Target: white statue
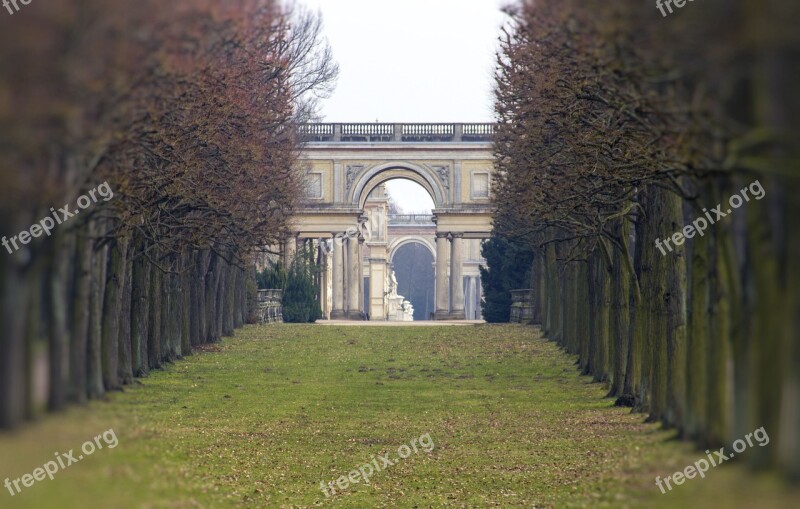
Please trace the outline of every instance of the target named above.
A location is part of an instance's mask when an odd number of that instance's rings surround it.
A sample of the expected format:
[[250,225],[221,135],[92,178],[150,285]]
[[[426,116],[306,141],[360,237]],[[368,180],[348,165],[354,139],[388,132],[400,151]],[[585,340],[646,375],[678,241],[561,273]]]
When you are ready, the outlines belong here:
[[389,311],[388,316],[389,321],[413,321],[413,307],[411,303],[402,296],[397,293],[398,285],[395,272],[393,270],[390,276],[388,302]]
[[398,281],[397,283],[396,275],[394,271],[391,271],[390,277],[389,290],[389,295],[393,297],[399,296],[398,295],[397,291],[398,285]]

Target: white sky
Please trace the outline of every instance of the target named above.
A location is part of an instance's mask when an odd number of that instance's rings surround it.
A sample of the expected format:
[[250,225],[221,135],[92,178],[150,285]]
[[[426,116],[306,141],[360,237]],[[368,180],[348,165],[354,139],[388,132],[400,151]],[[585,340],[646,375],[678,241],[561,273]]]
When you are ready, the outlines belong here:
[[386,182],[387,193],[392,197],[404,213],[430,214],[435,205],[433,200],[425,189],[417,183],[410,180],[402,179],[396,179]]
[[487,122],[493,120],[492,99],[492,80],[499,29],[505,18],[499,8],[509,0],[297,0],[322,13],[325,32],[340,70],[337,88],[332,97],[322,103],[322,112],[328,122],[443,122]]
[[[325,34],[332,48],[334,58],[341,68],[335,93],[321,104],[324,122],[488,122],[493,120],[493,99],[492,95],[494,60],[500,28],[506,19],[499,9],[509,0],[297,0],[323,15]],[[387,184],[388,191],[406,212],[428,212],[434,203],[422,187],[410,181],[394,180]]]

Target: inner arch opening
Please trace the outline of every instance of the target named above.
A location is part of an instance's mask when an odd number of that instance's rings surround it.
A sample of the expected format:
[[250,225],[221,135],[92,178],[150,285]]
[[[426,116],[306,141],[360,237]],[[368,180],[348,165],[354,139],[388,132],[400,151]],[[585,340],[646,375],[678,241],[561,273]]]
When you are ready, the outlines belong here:
[[419,241],[408,241],[395,250],[392,257],[392,267],[396,275],[398,286],[397,292],[413,304],[413,321],[428,320],[435,309],[435,276],[434,257],[429,248]]
[[433,199],[426,189],[415,182],[407,179],[398,178],[387,181],[385,184],[391,207],[390,213],[401,214],[425,214],[430,215],[435,207]]
[[[363,206],[370,235],[366,243],[370,253],[363,263],[369,264],[371,259],[385,259],[387,263],[386,275],[388,284],[389,320],[415,320],[428,320],[435,307],[434,293],[435,289],[435,240],[436,226],[432,219],[436,201],[431,192],[414,179],[384,174],[369,194]],[[369,282],[364,281],[371,289],[375,286]],[[413,306],[413,313],[409,307],[408,302]]]
[[449,180],[435,170],[426,166],[422,166],[407,162],[401,163],[387,163],[373,167],[356,178],[351,187],[348,197],[352,204],[362,208],[375,190],[382,187],[385,189],[387,183],[394,181],[409,181],[417,184],[428,194],[434,204],[432,208],[447,207],[449,203]]

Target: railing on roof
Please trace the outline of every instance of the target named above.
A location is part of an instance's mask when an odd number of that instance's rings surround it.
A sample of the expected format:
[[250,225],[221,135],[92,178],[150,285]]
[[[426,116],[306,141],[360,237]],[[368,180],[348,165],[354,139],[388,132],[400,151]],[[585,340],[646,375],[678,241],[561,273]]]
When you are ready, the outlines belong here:
[[302,139],[307,142],[487,142],[491,141],[495,132],[495,123],[419,123],[402,124],[381,123],[308,123],[298,125],[298,131]]
[[434,221],[433,220],[434,216],[430,214],[389,214],[389,225],[433,225]]

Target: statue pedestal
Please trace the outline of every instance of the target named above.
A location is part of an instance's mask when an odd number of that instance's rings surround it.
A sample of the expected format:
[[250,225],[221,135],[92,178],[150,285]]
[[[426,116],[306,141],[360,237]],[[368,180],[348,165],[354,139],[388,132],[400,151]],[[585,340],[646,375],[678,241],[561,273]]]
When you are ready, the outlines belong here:
[[394,272],[391,273],[390,290],[388,297],[388,321],[413,321],[413,305],[402,296],[397,294],[397,282]]
[[388,321],[413,321],[413,307],[410,302],[406,300],[403,296],[397,295],[389,296],[389,310]]

